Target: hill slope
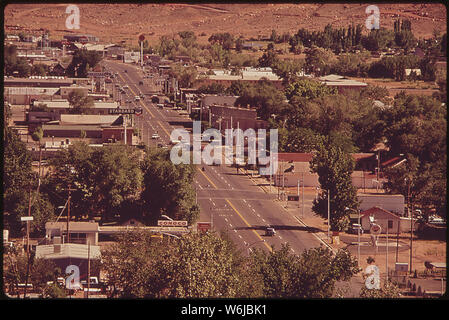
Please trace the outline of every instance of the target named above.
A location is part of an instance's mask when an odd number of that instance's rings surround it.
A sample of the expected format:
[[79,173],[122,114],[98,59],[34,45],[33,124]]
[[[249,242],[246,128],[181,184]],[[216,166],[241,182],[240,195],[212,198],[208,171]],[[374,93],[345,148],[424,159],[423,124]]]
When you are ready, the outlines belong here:
[[[346,26],[351,23],[364,25],[368,15],[364,12],[368,4],[295,4],[291,3],[279,4],[114,4],[79,4],[80,12],[80,30],[66,30],[65,23],[68,14],[64,13],[68,4],[10,4],[5,7],[5,32],[16,30],[18,26],[24,30],[36,30],[43,28],[50,30],[51,38],[60,38],[69,32],[94,34],[104,41],[118,42],[124,40],[136,44],[138,34],[144,33],[151,42],[166,34],[171,34],[186,30],[193,30],[198,36],[203,33],[207,34],[198,38],[200,42],[206,41],[210,34],[218,32],[229,32],[236,35],[240,34],[247,37],[269,36],[274,28],[280,34],[288,31],[292,34],[302,27],[312,30],[322,30],[328,22],[334,26]],[[434,30],[438,30],[442,33],[446,32],[446,7],[441,4],[391,4],[379,3],[381,25],[391,29],[396,18],[407,18],[411,21],[414,34],[418,37],[431,37]]]

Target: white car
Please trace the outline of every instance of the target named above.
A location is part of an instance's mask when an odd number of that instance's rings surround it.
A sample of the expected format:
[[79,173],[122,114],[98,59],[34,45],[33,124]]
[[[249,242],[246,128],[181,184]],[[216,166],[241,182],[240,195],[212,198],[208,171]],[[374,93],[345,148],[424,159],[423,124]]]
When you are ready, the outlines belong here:
[[152,136],[152,139],[158,139],[161,137],[156,133],[155,132]]
[[140,101],[140,96],[135,96],[135,101]]

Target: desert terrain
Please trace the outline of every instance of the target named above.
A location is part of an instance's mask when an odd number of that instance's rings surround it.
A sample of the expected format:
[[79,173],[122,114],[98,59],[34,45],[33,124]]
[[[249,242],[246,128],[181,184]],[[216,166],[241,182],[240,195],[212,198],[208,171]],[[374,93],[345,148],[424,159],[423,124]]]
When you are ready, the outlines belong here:
[[[97,35],[102,42],[118,42],[123,41],[131,45],[136,44],[138,35],[143,34],[152,44],[162,35],[174,34],[180,31],[190,30],[195,32],[200,43],[205,42],[212,33],[227,32],[247,38],[267,38],[273,29],[279,34],[287,32],[294,34],[300,27],[312,30],[322,30],[328,23],[335,27],[346,26],[351,23],[364,25],[368,15],[365,10],[369,3],[358,4],[320,3],[282,3],[278,4],[262,3],[239,3],[157,4],[153,3],[119,4],[78,4],[80,11],[80,30],[66,30],[65,21],[69,15],[66,11],[67,4],[34,4],[9,4],[4,9],[5,32],[30,31],[40,34],[43,28],[50,31],[50,38],[61,39],[64,34],[73,33],[83,33]],[[394,20],[398,18],[409,19],[412,23],[412,30],[417,38],[430,38],[436,29],[442,34],[446,32],[446,7],[442,4],[433,3],[401,4],[378,3],[380,14],[380,26],[392,29]]]

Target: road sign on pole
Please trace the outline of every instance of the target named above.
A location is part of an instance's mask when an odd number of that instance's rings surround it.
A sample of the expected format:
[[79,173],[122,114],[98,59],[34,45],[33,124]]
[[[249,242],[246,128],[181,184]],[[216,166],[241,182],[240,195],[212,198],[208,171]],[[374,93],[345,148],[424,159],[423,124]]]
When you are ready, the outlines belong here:
[[143,111],[143,109],[141,108],[136,108],[135,111],[135,115],[138,116],[142,115]]
[[197,231],[200,232],[205,233],[210,230],[211,230],[211,222],[198,222],[197,225]]
[[370,229],[370,233],[373,234],[377,235],[381,233],[381,226],[377,224],[372,224]]

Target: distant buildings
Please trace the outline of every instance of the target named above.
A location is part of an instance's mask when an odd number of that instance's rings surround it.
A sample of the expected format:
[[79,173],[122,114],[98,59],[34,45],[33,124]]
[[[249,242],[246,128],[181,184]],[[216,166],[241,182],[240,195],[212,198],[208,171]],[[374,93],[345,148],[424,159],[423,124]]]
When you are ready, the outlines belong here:
[[347,78],[343,76],[331,74],[332,75],[329,75],[318,78],[319,81],[323,84],[330,87],[336,88],[340,94],[342,93],[349,92],[355,90],[360,90],[363,88],[367,87],[367,83],[365,83]]
[[70,34],[68,35],[64,35],[63,37],[66,41],[73,42],[87,43],[92,42],[99,42],[99,38],[95,36],[88,34]]
[[232,74],[231,71],[225,70],[212,70],[213,74],[207,76],[201,79],[198,79],[195,84],[195,87],[198,88],[204,85],[209,85],[213,83],[221,84],[225,87],[229,87],[234,81],[240,81],[250,83],[255,83],[261,80],[267,80],[279,89],[283,89],[282,79],[272,72],[271,68],[249,68],[249,67],[241,70],[239,74]]

